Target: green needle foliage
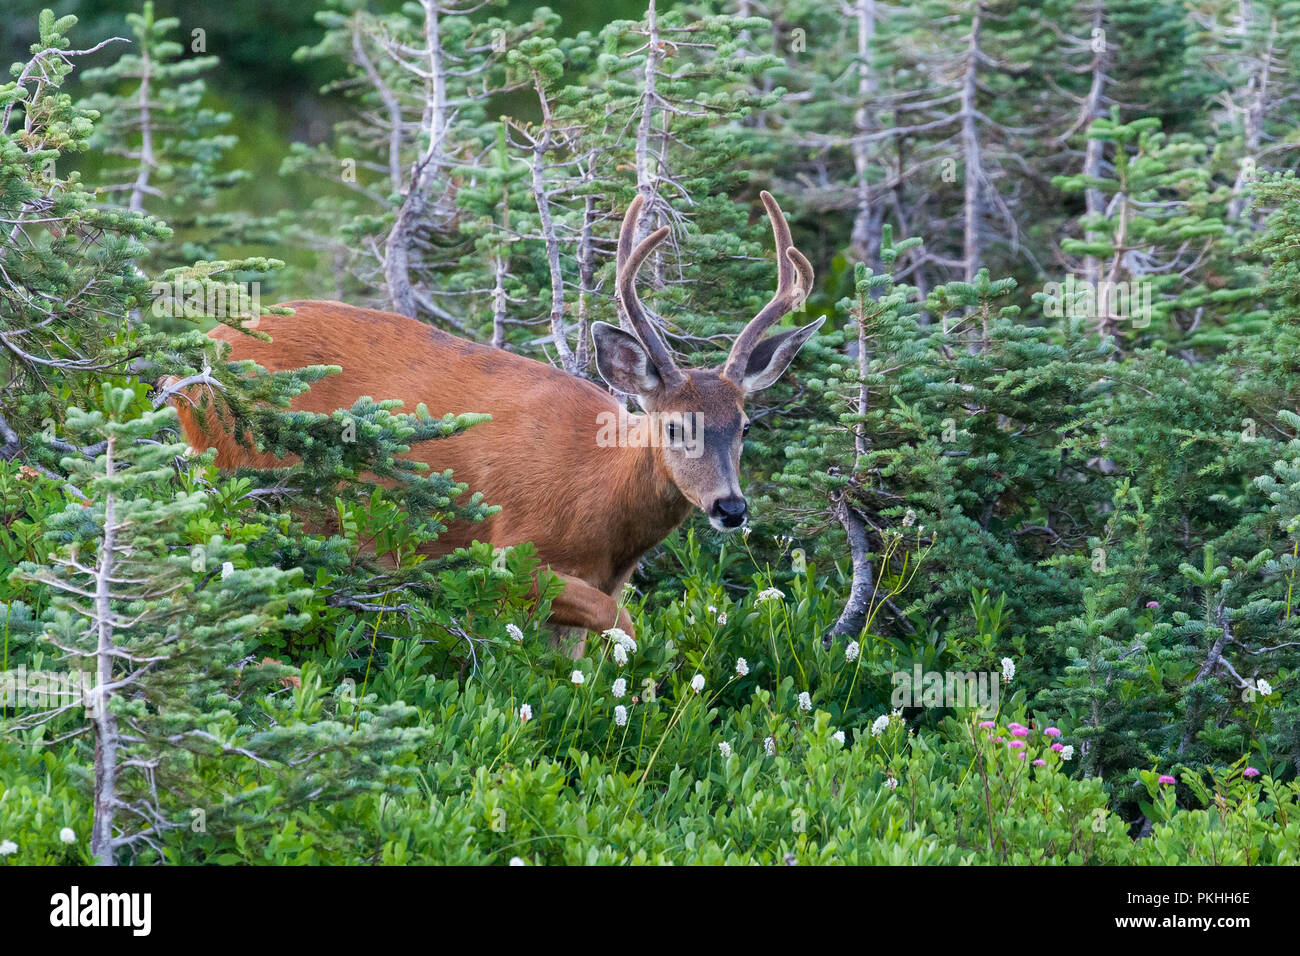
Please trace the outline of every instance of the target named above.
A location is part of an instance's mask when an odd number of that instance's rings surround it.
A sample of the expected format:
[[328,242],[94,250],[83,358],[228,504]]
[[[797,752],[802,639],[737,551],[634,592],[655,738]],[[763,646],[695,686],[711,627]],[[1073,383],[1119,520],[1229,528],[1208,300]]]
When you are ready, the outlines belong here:
[[[509,18],[506,4],[323,1],[301,60],[329,78],[324,141],[283,145],[285,183],[317,179],[311,195],[248,214],[222,71],[186,14],[161,19],[147,2],[118,39],[76,46],[73,17],[39,16],[37,41],[0,90],[0,863],[1295,863],[1300,839],[1300,180],[1295,179],[1297,4],[1286,0],[844,3],[780,0],[610,7],[605,24],[575,32],[557,6]],[[776,286],[759,189],[776,194],[818,279],[790,325],[828,317],[777,385],[750,398],[742,478],[755,520],[742,535],[720,537],[695,516],[639,563],[623,596],[637,634],[591,635],[579,661],[560,654],[545,619],[561,587],[530,544],[440,553],[438,537],[492,517],[500,502],[411,460],[416,444],[472,437],[488,409],[407,407],[380,393],[324,414],[294,410],[293,401],[337,366],[272,371],[235,361],[206,332],[219,322],[257,337],[271,287],[389,309],[595,382],[590,323],[619,321],[613,259],[622,212],[642,195],[640,234],[671,228],[640,274],[646,309],[686,365],[714,364]],[[174,402],[279,463],[226,473],[179,435]],[[969,678],[978,700],[951,696]]]

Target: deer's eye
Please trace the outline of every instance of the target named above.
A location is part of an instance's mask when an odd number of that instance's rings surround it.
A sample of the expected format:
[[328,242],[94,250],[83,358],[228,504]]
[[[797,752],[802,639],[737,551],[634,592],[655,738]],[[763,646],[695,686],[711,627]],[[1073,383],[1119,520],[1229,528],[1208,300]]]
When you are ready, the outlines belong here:
[[745,423],[742,429],[742,437],[748,434],[750,430],[750,423]]
[[672,423],[667,424],[667,437],[670,442],[676,442],[680,437],[680,426]]

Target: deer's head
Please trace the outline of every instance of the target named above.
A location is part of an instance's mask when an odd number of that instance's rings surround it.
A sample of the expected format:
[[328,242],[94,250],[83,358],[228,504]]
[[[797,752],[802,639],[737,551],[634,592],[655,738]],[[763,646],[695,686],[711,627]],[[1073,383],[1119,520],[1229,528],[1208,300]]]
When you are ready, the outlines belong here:
[[633,332],[600,322],[592,324],[597,366],[603,378],[617,391],[636,396],[651,420],[657,461],[686,499],[706,513],[713,527],[728,532],[745,526],[749,512],[738,481],[738,466],[748,422],[744,409],[747,396],[776,382],[799,350],[823,323],[825,316],[800,328],[764,338],[764,333],[786,314],[801,307],[813,284],[813,266],[793,245],[789,228],[775,199],[764,190],[761,196],[772,224],[778,264],[777,292],[736,338],[725,362],[715,369],[680,369],[656,326],[647,318],[634,285],[640,265],[670,232],[664,226],[635,244],[635,231],[642,204],[640,195],[632,202],[624,218],[618,244],[616,297]]

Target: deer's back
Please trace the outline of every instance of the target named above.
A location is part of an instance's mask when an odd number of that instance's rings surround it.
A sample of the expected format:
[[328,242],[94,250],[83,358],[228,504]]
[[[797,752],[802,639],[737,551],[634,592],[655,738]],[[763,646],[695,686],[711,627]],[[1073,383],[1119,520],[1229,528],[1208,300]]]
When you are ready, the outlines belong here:
[[[320,380],[292,402],[292,408],[325,413],[351,406],[359,396],[401,400],[409,413],[423,402],[431,414],[485,412],[493,418],[460,435],[415,445],[409,455],[437,471],[452,470],[456,478],[504,511],[481,526],[457,521],[439,543],[439,552],[478,539],[501,544],[534,541],[545,559],[560,567],[571,565],[567,554],[580,552],[582,534],[573,523],[575,503],[604,492],[602,458],[613,460],[609,450],[595,446],[599,415],[619,410],[613,398],[592,384],[531,359],[465,340],[403,316],[326,301],[296,301],[283,304],[296,310],[291,316],[264,316],[257,327],[273,338],[268,343],[220,325],[209,334],[231,344],[230,360],[252,360],[272,372],[312,365],[338,365],[343,371]],[[177,405],[187,437],[196,448],[217,447],[219,467],[272,467],[279,463],[272,457],[241,446],[230,434],[214,432],[216,416],[208,416],[209,431],[199,430],[184,401]]]

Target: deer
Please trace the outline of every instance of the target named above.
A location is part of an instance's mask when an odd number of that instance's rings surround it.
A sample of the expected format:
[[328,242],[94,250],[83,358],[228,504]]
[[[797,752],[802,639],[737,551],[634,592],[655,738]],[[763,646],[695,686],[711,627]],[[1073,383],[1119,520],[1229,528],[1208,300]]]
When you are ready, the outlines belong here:
[[[227,361],[251,360],[271,372],[321,364],[342,367],[293,400],[292,407],[328,414],[364,396],[401,399],[403,406],[488,413],[492,418],[459,434],[412,446],[410,456],[437,471],[446,471],[501,509],[482,523],[458,522],[420,550],[437,557],[479,539],[500,550],[531,541],[543,566],[564,583],[551,605],[547,625],[579,637],[568,649],[576,660],[585,652],[586,632],[637,631],[619,597],[641,558],[698,508],[718,532],[733,532],[746,526],[750,512],[738,479],[743,440],[749,429],[745,399],[777,381],[827,317],[764,338],[770,327],[803,304],[813,284],[813,265],[793,245],[789,226],[775,199],[765,190],[760,195],[771,223],[777,258],[776,292],[735,338],[724,362],[716,368],[682,368],[643,306],[636,289],[638,270],[671,231],[666,225],[634,241],[644,197],[637,195],[626,211],[617,240],[615,300],[632,331],[604,322],[591,323],[596,369],[613,391],[634,398],[644,414],[629,413],[626,403],[594,382],[522,355],[470,341],[406,316],[329,301],[294,300],[282,304],[293,314],[261,316],[256,326],[271,337],[269,342],[222,323],[208,334],[229,346]],[[204,416],[206,432],[185,400],[174,402],[186,440],[195,449],[216,448],[219,469],[268,468],[284,465],[216,424],[218,416]],[[598,441],[602,424],[617,424],[618,441]]]

